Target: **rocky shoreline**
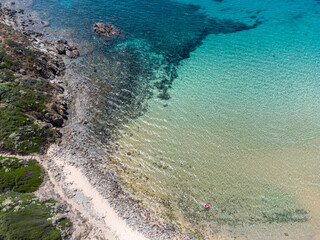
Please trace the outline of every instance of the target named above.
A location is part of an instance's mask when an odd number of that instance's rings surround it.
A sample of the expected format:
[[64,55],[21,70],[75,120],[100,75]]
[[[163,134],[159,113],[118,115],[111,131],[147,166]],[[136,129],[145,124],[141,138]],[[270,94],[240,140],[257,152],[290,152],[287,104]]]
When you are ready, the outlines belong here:
[[[157,217],[153,215],[139,202],[132,199],[121,184],[114,172],[108,169],[108,162],[105,158],[107,152],[90,135],[86,126],[86,109],[89,99],[82,96],[88,96],[86,87],[82,85],[81,77],[73,72],[74,64],[69,60],[84,54],[73,43],[69,44],[66,39],[70,40],[68,34],[64,35],[62,40],[56,37],[62,35],[47,27],[49,23],[43,22],[37,13],[30,10],[31,0],[22,2],[2,1],[2,7],[0,11],[0,21],[22,32],[32,43],[34,47],[48,54],[60,64],[63,56],[66,68],[62,71],[49,71],[54,74],[48,77],[52,83],[56,83],[64,89],[61,98],[68,107],[68,120],[60,126],[61,138],[59,142],[51,145],[46,155],[33,155],[41,163],[49,174],[48,186],[52,195],[60,195],[55,197],[69,204],[70,210],[67,215],[73,222],[75,231],[70,239],[125,239],[121,232],[108,218],[115,215],[110,214],[110,209],[102,213],[97,209],[93,209],[94,203],[90,195],[84,193],[85,188],[76,187],[74,181],[67,181],[69,174],[68,169],[80,170],[92,187],[106,202],[123,220],[118,219],[122,226],[127,225],[151,239],[196,239],[196,237],[187,234],[183,234],[172,224],[160,221]],[[130,239],[143,239],[142,234],[137,234]],[[49,63],[44,60],[45,66]]]

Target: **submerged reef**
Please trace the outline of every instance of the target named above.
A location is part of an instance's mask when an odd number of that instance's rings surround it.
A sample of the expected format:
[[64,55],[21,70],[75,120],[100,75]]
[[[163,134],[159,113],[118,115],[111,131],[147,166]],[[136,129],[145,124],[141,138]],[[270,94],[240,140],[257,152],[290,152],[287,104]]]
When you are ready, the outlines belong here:
[[[130,64],[141,65],[145,69],[142,75],[138,72],[135,76],[134,81],[149,87],[145,91],[156,88],[156,93],[159,98],[165,100],[170,99],[170,90],[172,83],[177,76],[176,68],[184,59],[189,58],[191,53],[199,47],[207,36],[213,34],[226,34],[253,29],[259,26],[262,22],[260,18],[244,22],[233,19],[224,19],[208,16],[198,5],[181,3],[167,0],[156,0],[151,2],[146,0],[136,1],[123,1],[119,9],[119,2],[115,0],[107,1],[102,1],[72,2],[72,8],[62,4],[60,8],[54,8],[56,1],[37,0],[34,6],[36,10],[42,11],[41,6],[53,6],[47,10],[51,17],[51,24],[65,29],[69,29],[77,33],[73,38],[90,43],[95,50],[93,54],[107,57],[110,53],[114,51],[119,53],[119,58],[113,60],[127,66],[122,67],[131,68]],[[107,34],[117,37],[125,32],[125,44],[120,37],[119,41],[103,41]],[[131,50],[127,52],[132,55],[132,48],[137,56],[133,59],[129,55],[127,60],[122,58],[125,53],[121,53],[121,50],[127,51],[123,46],[129,46]],[[145,76],[145,71],[161,72],[161,76]],[[68,21],[64,21],[64,17],[66,9],[70,17]],[[92,27],[94,27],[96,33],[103,36],[97,38],[96,34],[92,34]],[[128,82],[128,86],[132,81],[132,75],[125,78]],[[116,69],[115,73],[108,69],[115,77],[120,72]],[[135,101],[135,94],[131,94],[131,102]],[[104,77],[109,79],[108,74],[99,73]],[[143,50],[145,59],[139,56]],[[83,24],[79,28],[79,22]],[[139,61],[133,64],[132,61]],[[106,25],[102,23],[111,23]],[[85,20],[82,16],[86,16]]]
[[[91,130],[101,136],[103,141],[114,141],[118,136],[118,129],[129,120],[144,114],[148,108],[148,99],[155,96],[165,101],[171,99],[170,90],[174,81],[178,76],[177,70],[182,61],[190,57],[191,53],[197,49],[208,35],[226,34],[249,30],[258,27],[261,22],[257,19],[247,23],[229,19],[222,19],[210,17],[200,10],[200,6],[189,4],[183,4],[170,1],[156,1],[151,4],[147,1],[132,2],[128,1],[124,2],[123,9],[140,9],[123,14],[116,7],[116,1],[104,2],[90,5],[90,15],[87,20],[83,20],[84,27],[79,29],[79,15],[73,9],[84,9],[83,3],[76,3],[70,11],[71,18],[66,25],[53,16],[62,16],[63,11],[51,12],[53,24],[77,31],[75,38],[79,41],[88,41],[94,50],[84,58],[82,64],[85,68],[79,70],[83,76],[90,80],[90,93],[93,97],[93,107],[88,110],[90,112],[85,120]],[[97,20],[104,22],[109,22],[125,33],[125,39],[118,38],[117,41],[105,41],[103,36],[97,37],[92,31],[92,24]],[[117,19],[111,18],[116,11]],[[46,4],[41,0],[37,4]],[[83,15],[88,14],[83,10]],[[101,27],[106,27],[101,23]]]
[[122,32],[122,31],[118,29],[115,25],[111,24],[104,24],[100,22],[93,24],[93,29],[96,35],[101,36],[106,36],[106,40],[112,40],[117,38],[121,36]]
[[43,172],[41,168],[35,161],[21,160],[16,158],[0,157],[0,239],[20,239],[33,240],[38,239],[57,240],[67,237],[70,233],[71,223],[63,213],[64,207],[52,200],[41,200],[31,193],[38,189],[42,182]]
[[54,127],[62,127],[64,120],[67,119],[66,104],[59,99],[58,95],[63,92],[63,88],[50,83],[47,79],[51,79],[58,75],[63,74],[64,68],[63,62],[59,59],[48,56],[33,48],[27,38],[10,27],[0,23],[0,149],[14,153],[26,154],[34,152],[43,152],[49,143],[54,141],[61,134]]

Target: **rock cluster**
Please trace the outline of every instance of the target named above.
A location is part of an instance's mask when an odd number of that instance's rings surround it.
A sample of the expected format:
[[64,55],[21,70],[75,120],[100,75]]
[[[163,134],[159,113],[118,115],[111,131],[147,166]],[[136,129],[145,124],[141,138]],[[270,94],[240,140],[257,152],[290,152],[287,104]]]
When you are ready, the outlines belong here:
[[52,50],[60,55],[65,55],[71,58],[75,58],[79,56],[80,52],[74,44],[69,44],[66,40],[62,39],[57,41],[57,43],[50,43],[40,38],[44,36],[41,32],[34,31],[35,28],[41,29],[48,26],[49,24],[48,22],[37,19],[35,20],[30,17],[27,17],[31,14],[26,14],[24,9],[15,10],[10,8],[8,4],[2,5],[0,2],[0,21],[7,24],[15,27],[20,26],[20,31],[35,45],[39,45],[40,48],[48,50],[48,49]]
[[101,22],[99,22],[94,24],[93,25],[93,29],[96,35],[100,36],[104,36],[107,37],[108,40],[113,40],[119,37],[122,33],[122,31],[117,28],[117,27],[112,24],[105,24]]
[[48,79],[53,79],[57,76],[62,76],[65,70],[65,65],[62,59],[58,57],[52,56],[50,57],[46,55],[42,55],[35,59],[35,65],[33,66],[40,75],[42,77]]
[[56,45],[56,49],[58,54],[62,55],[66,55],[71,58],[75,58],[79,56],[80,54],[79,50],[77,48],[74,44],[68,44],[67,40],[61,39],[60,41],[59,39]]
[[49,104],[48,107],[48,113],[46,113],[46,118],[45,120],[51,123],[53,126],[58,127],[62,127],[65,119],[66,121],[68,118],[67,108],[67,104],[63,104],[60,102],[56,101],[54,102]]
[[1,3],[0,2],[0,13],[1,17],[3,15],[5,15],[12,18],[16,16],[14,15],[18,12],[15,10],[13,10],[9,8],[8,4],[5,4],[3,7]]
[[[4,7],[0,2],[0,21],[9,25],[14,26],[20,26],[22,34],[23,33],[26,37],[37,39],[35,38],[43,37],[43,33],[34,31],[35,30],[28,29],[28,27],[33,27],[36,25],[42,26],[43,27],[48,25],[48,22],[41,21],[41,22],[34,21],[33,19],[29,18],[26,16],[24,16],[26,10],[22,9],[14,10],[16,9],[10,9],[9,5],[4,3]],[[14,4],[10,3],[12,4],[10,5],[16,5]]]

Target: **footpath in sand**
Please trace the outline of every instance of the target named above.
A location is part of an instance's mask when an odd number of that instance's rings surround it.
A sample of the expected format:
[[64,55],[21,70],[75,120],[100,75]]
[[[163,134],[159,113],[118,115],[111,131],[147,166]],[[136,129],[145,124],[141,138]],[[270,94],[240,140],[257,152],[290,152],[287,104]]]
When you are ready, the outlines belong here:
[[[75,194],[71,199],[65,196],[63,200],[65,200],[76,209],[82,210],[80,211],[86,214],[91,221],[95,227],[99,227],[103,236],[107,239],[121,239],[125,240],[130,239],[134,240],[147,239],[142,234],[137,231],[135,231],[129,227],[125,220],[120,218],[110,205],[89,182],[84,174],[77,167],[64,163],[62,160],[52,157],[57,167],[61,169],[65,179],[64,179],[63,183],[57,183],[50,175],[50,180],[52,180],[62,196],[65,186]],[[48,150],[48,155],[52,154],[53,147]],[[53,174],[48,171],[49,175]]]
[[[3,156],[12,157],[17,157],[21,159],[35,159],[41,164],[48,175],[48,177],[36,194],[39,196],[48,194],[52,195],[60,201],[66,203],[68,206],[67,214],[74,224],[74,232],[71,239],[97,239],[120,240],[142,240],[146,239],[143,234],[130,228],[126,221],[117,215],[106,199],[102,197],[100,193],[90,184],[86,177],[79,168],[66,163],[62,160],[54,156],[55,149],[55,145],[52,145],[48,151],[47,156],[36,155],[28,156],[21,156],[2,154]],[[59,176],[59,182],[55,179]]]

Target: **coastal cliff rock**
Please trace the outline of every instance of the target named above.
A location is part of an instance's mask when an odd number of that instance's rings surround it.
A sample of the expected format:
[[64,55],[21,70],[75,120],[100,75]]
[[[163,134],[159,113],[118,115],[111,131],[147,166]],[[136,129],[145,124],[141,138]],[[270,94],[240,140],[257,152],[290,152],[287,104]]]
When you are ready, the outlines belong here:
[[56,45],[56,49],[57,53],[61,55],[65,55],[69,57],[70,58],[75,58],[81,55],[79,51],[75,45],[71,43],[72,44],[67,44],[69,43],[65,40],[61,39],[60,41],[59,39]]
[[44,53],[32,47],[31,43],[25,36],[6,25],[0,23],[0,150],[13,153],[25,154],[44,151],[50,142],[54,141],[62,136],[56,128],[62,127],[67,118],[67,106],[64,101],[60,96],[65,89],[48,81],[64,74],[65,66],[60,56]]
[[101,22],[99,22],[94,24],[93,25],[93,29],[96,35],[100,36],[104,36],[107,37],[107,40],[113,40],[121,36],[122,35],[122,31],[118,29],[115,25],[111,24],[105,24]]
[[59,76],[63,74],[65,70],[65,66],[61,58],[56,58],[58,57],[53,58],[49,58],[49,57],[45,55],[41,55],[35,59],[35,65],[33,66],[40,75],[41,77],[49,79],[53,79],[55,76]]
[[24,36],[20,33],[5,25],[0,23],[0,48],[1,56],[0,67],[9,69],[14,72],[24,72],[23,76],[24,75],[31,77],[40,77],[48,79],[52,79],[56,77],[64,74],[65,69],[65,65],[61,57],[52,55],[47,55],[40,51],[33,48],[29,40]]

